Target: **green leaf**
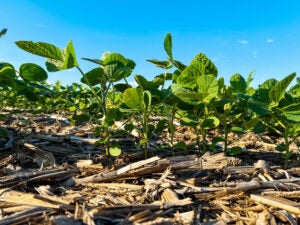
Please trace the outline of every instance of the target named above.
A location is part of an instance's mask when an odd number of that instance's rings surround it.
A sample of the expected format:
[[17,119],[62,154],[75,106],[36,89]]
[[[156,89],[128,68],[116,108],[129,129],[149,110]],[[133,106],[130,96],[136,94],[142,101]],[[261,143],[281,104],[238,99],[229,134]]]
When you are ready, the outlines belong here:
[[98,59],[91,59],[87,58],[83,58],[81,59],[85,60],[95,63],[99,65],[103,65],[103,61]]
[[[104,75],[104,72],[102,68],[98,67],[99,68],[95,68],[85,74],[85,76],[81,78],[81,82],[87,84],[89,83],[92,86],[94,86],[102,83],[106,79]],[[85,80],[88,79],[88,82]]]
[[78,66],[78,64],[75,51],[72,40],[70,40],[65,50],[64,67],[64,69],[68,69]]
[[230,79],[230,82],[233,92],[238,93],[244,93],[246,92],[247,84],[245,80],[240,74],[236,73],[237,74],[232,75]]
[[278,83],[279,82],[275,79],[267,79],[263,84],[259,85],[259,87],[256,91],[254,95],[255,98],[259,100],[259,101],[263,103],[268,104],[271,102],[269,95],[270,90],[274,87],[276,83]]
[[176,84],[172,84],[171,86],[173,94],[176,96],[181,100],[186,103],[190,104],[191,105],[198,105],[202,103],[203,97],[202,95],[198,93],[187,88],[180,87],[180,86]]
[[204,54],[200,53],[193,59],[189,66],[186,67],[178,77],[177,79],[177,83],[182,87],[193,89],[197,87],[197,81],[199,77],[206,75],[210,75],[216,77],[218,72],[217,69],[210,59],[207,58]]
[[41,67],[35,64],[31,63],[26,63],[21,65],[19,71],[20,75],[24,80],[29,81],[45,81],[48,77],[47,72]]
[[197,79],[198,89],[198,93],[201,94],[202,98],[202,102],[209,103],[213,98],[217,97],[218,93],[218,88],[219,88],[218,84],[218,80],[214,76],[210,75],[205,75],[207,76],[202,76]]
[[210,117],[206,118],[202,121],[201,126],[202,129],[209,129],[216,128],[220,123],[219,119],[216,117]]
[[170,33],[167,33],[166,37],[165,35],[164,44],[164,48],[167,54],[170,59],[173,59],[172,50],[172,37]]
[[61,60],[51,59],[53,58],[47,58],[46,63],[47,70],[50,72],[55,72],[72,68],[78,66],[78,62],[77,61],[75,52],[72,41],[70,40],[66,48],[61,51],[63,56]]
[[120,121],[122,119],[123,115],[118,108],[111,108],[107,110],[106,116],[105,120],[110,121]]
[[266,105],[260,102],[256,101],[252,99],[249,99],[248,103],[246,104],[248,104],[248,108],[258,115],[259,116],[266,116],[271,114],[271,112]]
[[245,134],[245,132],[246,132],[244,128],[236,126],[232,126],[234,127],[231,127],[230,131],[231,129],[231,132],[238,134]]
[[126,124],[125,124],[124,128],[127,132],[131,132],[135,127],[132,123],[128,123]]
[[0,62],[0,86],[4,87],[2,88],[7,88],[7,86],[14,87],[14,78],[16,78],[16,73],[14,68],[11,64],[2,62],[1,64]]
[[170,58],[167,59],[174,65],[172,66],[175,66],[179,71],[183,71],[187,66],[180,62],[181,61],[174,60]]
[[149,142],[149,139],[141,139],[139,142],[140,145],[143,145]]
[[144,100],[142,104],[143,104],[143,109],[150,110],[151,108],[152,99],[151,94],[149,91],[143,91],[143,100]]
[[15,42],[18,47],[24,50],[33,54],[48,58],[52,59],[57,60],[63,61],[63,57],[62,53],[60,49],[54,45],[48,43],[42,42],[37,42],[35,43],[31,41],[19,41]]
[[76,114],[72,116],[72,120],[73,119],[80,122],[88,122],[90,119],[90,115],[86,113],[82,113],[84,114]]
[[196,118],[195,118],[188,116],[184,116],[186,117],[182,117],[180,120],[181,125],[185,126],[189,126],[194,127],[198,125],[199,125],[199,123]]
[[120,145],[115,141],[114,140],[111,144],[110,149],[109,147],[109,151],[110,155],[116,157],[120,155],[122,151],[121,150]]
[[278,105],[280,100],[283,98],[287,88],[294,78],[295,78],[296,74],[297,73],[293,73],[289,75],[282,80],[275,84],[271,90],[270,89],[269,96],[270,98],[274,103],[276,107]]
[[237,146],[230,148],[228,154],[231,155],[237,155],[241,153],[242,153],[243,149],[241,147]]
[[247,120],[244,124],[247,129],[251,129],[255,127],[260,121],[261,119],[258,117],[255,117],[251,118],[248,122]]
[[166,127],[166,124],[167,120],[166,119],[162,119],[160,120],[159,120],[157,124],[155,129],[155,133],[159,133],[163,131]]
[[117,83],[119,84],[115,84],[114,87],[115,90],[120,92],[123,93],[126,89],[131,88],[132,88],[132,86],[128,84],[122,83]]
[[172,68],[172,64],[168,61],[162,61],[154,59],[149,59],[151,60],[145,60],[152,63],[156,66],[164,69],[168,69]]
[[0,38],[6,34],[7,30],[6,28],[3,28],[0,33]]
[[142,89],[138,88],[129,88],[125,90],[123,94],[123,100],[124,102],[129,108],[134,109],[142,109],[143,107],[144,100],[143,99],[143,93]]
[[181,141],[177,143],[172,147],[175,149],[186,150],[187,148],[186,143],[183,141]]

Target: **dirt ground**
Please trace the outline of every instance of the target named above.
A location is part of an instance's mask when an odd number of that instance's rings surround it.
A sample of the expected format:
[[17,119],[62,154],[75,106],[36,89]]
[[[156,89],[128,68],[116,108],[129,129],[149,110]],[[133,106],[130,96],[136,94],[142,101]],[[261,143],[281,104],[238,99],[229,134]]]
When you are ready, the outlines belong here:
[[[275,148],[277,144],[283,142],[280,138],[266,134],[260,136],[250,132],[242,136],[230,134],[231,146],[241,146],[244,152],[235,156],[227,156],[219,149],[200,156],[195,148],[195,136],[193,130],[187,127],[177,126],[175,141],[185,140],[189,149],[175,151],[175,157],[170,149],[161,149],[160,147],[168,137],[167,132],[155,138],[149,144],[149,158],[145,159],[143,151],[135,147],[140,137],[136,135],[127,135],[114,139],[122,146],[122,154],[118,157],[106,157],[104,148],[94,145],[97,138],[93,137],[93,126],[88,124],[71,126],[67,118],[59,115],[47,114],[14,113],[0,125],[8,131],[8,137],[0,139],[0,210],[0,224],[56,224],[60,225],[77,224],[199,224],[203,225],[222,224],[300,224],[300,170],[298,146],[292,145],[293,155],[288,164],[288,168],[284,168],[284,159]],[[211,131],[210,138],[218,131]]]

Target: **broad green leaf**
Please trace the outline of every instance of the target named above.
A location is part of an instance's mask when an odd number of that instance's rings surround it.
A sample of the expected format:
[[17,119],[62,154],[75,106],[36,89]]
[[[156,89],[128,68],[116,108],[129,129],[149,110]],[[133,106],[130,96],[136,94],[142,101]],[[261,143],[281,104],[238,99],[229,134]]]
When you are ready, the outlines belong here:
[[52,90],[47,87],[43,85],[31,82],[30,81],[27,85],[29,86],[27,87],[31,87],[35,88],[48,92],[54,92]]
[[252,99],[249,99],[248,104],[248,108],[258,115],[259,116],[266,116],[271,114],[271,112],[266,105],[260,102],[256,101]]
[[197,62],[197,61],[193,63],[186,67],[178,77],[176,81],[178,85],[185,88],[194,89],[197,87],[197,81],[196,83],[197,78],[204,75],[203,70],[203,65],[201,62]]
[[210,117],[206,118],[202,121],[201,126],[202,129],[209,129],[216,128],[220,123],[219,119],[216,117]]
[[296,74],[297,73],[293,73],[289,75],[282,80],[275,84],[271,90],[270,89],[269,96],[270,98],[274,103],[276,107],[278,105],[280,100],[283,98],[287,88],[294,78],[295,78]]
[[176,84],[172,84],[171,86],[173,94],[176,96],[181,100],[186,103],[190,104],[191,105],[198,105],[202,103],[203,97],[202,95],[198,93],[187,88],[180,87],[180,86]]
[[260,102],[268,104],[271,102],[269,95],[270,90],[274,87],[276,83],[278,83],[279,82],[275,79],[267,79],[263,84],[259,85],[258,90],[257,88],[255,95],[254,93],[254,97],[260,101]]
[[215,66],[204,54],[200,53],[193,59],[189,66],[186,67],[178,77],[177,80],[177,84],[178,84],[182,87],[193,89],[197,88],[197,81],[199,77],[206,75],[210,75],[214,77],[218,76],[217,75],[217,69]]
[[166,119],[163,119],[159,120],[157,124],[155,129],[155,133],[159,133],[163,131],[166,127],[167,120]]
[[298,122],[299,124],[300,120],[300,111],[291,111],[289,112],[284,112],[283,114],[288,121],[291,122]]
[[188,116],[184,116],[186,117],[182,117],[180,120],[181,125],[185,126],[189,126],[194,127],[198,125],[199,125],[199,123],[196,118],[195,118]]
[[217,77],[218,73],[218,71],[216,67],[212,61],[204,54],[203,53],[199,53],[192,61],[191,64],[193,64],[193,62],[201,62],[201,63],[203,66],[204,71],[202,73],[205,75],[212,75],[216,77]]
[[202,98],[202,103],[209,103],[213,98],[217,97],[218,93],[218,87],[219,89],[218,82],[218,81],[215,76],[209,75],[205,76],[198,77],[197,81],[198,87],[198,93],[201,94]]
[[32,102],[38,101],[39,97],[38,97],[37,93],[28,88],[26,88],[24,89],[20,91],[19,91],[17,95],[20,96],[18,95],[23,95],[30,101],[34,101]]
[[166,37],[165,35],[164,44],[164,48],[167,54],[170,59],[173,59],[172,50],[172,37],[170,33],[167,33]]
[[65,49],[64,65],[64,69],[68,69],[78,66],[78,64],[75,51],[72,40],[70,40]]
[[[97,68],[95,68],[85,74],[85,76],[81,78],[81,82],[87,84],[89,83],[91,86],[95,86],[96,85],[101,84],[101,82],[105,81],[106,78],[105,78],[103,69],[99,67]],[[88,79],[88,82],[85,80]]]
[[111,108],[107,110],[105,121],[106,120],[115,122],[116,121],[120,121],[122,119],[123,115],[118,108]]
[[86,113],[82,113],[84,114],[76,114],[72,116],[72,120],[73,119],[80,122],[88,122],[90,119],[90,115]]
[[116,157],[120,155],[121,153],[121,148],[119,144],[115,141],[114,140],[111,144],[110,149],[109,147],[109,151],[110,155]]
[[9,64],[11,63],[1,62],[0,65],[0,74],[3,75],[13,78],[16,78],[16,72],[13,66],[14,65]]
[[134,75],[134,78],[137,84],[144,90],[146,90],[152,87],[151,82],[148,81],[144,76],[140,75]]
[[231,129],[231,132],[238,134],[245,134],[245,132],[246,132],[244,128],[236,126],[232,126],[234,127],[231,127],[230,131]]
[[247,120],[244,124],[247,129],[252,129],[262,120],[258,117],[255,117],[251,118],[248,122]]
[[127,132],[131,132],[135,127],[132,123],[126,123],[124,127],[124,128]]
[[28,81],[45,81],[48,77],[47,72],[41,67],[35,64],[31,63],[24,63],[26,64],[22,64],[19,69],[20,76],[25,80]]
[[18,41],[16,42],[15,42],[18,47],[24,50],[33,54],[48,58],[56,60],[63,61],[63,57],[62,53],[60,49],[54,45],[48,43],[42,42],[23,41]]
[[156,66],[164,69],[168,69],[172,68],[172,64],[168,61],[162,61],[154,59],[149,59],[151,60],[145,60],[152,63]]
[[104,58],[103,63],[104,67],[105,65],[116,64],[116,63],[119,64],[123,64],[125,66],[127,62],[126,58],[121,54],[119,53],[113,53],[115,52],[107,54],[106,55]]
[[231,155],[237,155],[242,153],[243,149],[242,148],[238,146],[233,146],[235,147],[231,147],[229,150],[228,154]]
[[144,102],[143,97],[143,93],[142,89],[138,88],[129,88],[125,90],[123,94],[123,100],[124,102],[129,108],[134,109],[142,109],[143,107]]
[[119,83],[114,85],[114,89],[119,92],[123,93],[126,89],[131,88],[132,88],[132,86],[128,84],[123,83]]
[[9,87],[14,87],[15,85],[14,80],[16,77],[16,73],[14,68],[11,64],[7,63],[0,63],[0,85],[2,88],[7,89]]
[[78,66],[78,62],[77,61],[75,52],[73,44],[71,40],[70,40],[66,48],[62,50],[61,51],[62,55],[62,59],[60,60],[49,58],[47,58],[46,63],[47,70],[50,72],[55,72],[72,68]]
[[246,92],[247,84],[245,80],[240,74],[236,73],[237,74],[232,75],[230,79],[230,82],[233,92],[238,93],[244,93]]

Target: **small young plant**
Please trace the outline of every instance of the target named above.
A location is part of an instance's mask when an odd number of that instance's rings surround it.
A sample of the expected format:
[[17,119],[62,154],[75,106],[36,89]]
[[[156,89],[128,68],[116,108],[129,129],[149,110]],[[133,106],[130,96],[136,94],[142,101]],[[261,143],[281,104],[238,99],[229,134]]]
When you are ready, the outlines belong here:
[[[181,119],[184,125],[189,125],[193,127],[195,131],[197,138],[197,142],[199,153],[204,153],[208,150],[207,147],[207,133],[209,129],[216,128],[220,122],[218,118],[213,115],[214,113],[213,108],[218,92],[217,69],[215,66],[204,54],[200,53],[195,57],[192,61],[180,74],[176,79],[176,83],[171,86],[173,91],[175,95],[184,102],[192,106],[190,110],[187,111],[186,116]],[[200,135],[202,140],[202,146],[201,148],[200,141]]]
[[[104,54],[101,60],[95,59],[90,59],[84,58],[87,60],[95,63],[99,65],[98,67],[86,73],[79,67],[72,41],[67,44],[66,48],[62,50],[54,45],[45,42],[17,41],[16,43],[18,47],[33,54],[41,56],[46,58],[46,67],[49,72],[54,72],[73,68],[76,67],[82,76],[81,82],[85,83],[89,88],[97,102],[99,106],[99,112],[102,113],[101,124],[104,135],[104,138],[99,141],[105,145],[106,155],[111,155],[116,156],[120,154],[121,150],[115,142],[111,144],[110,139],[114,121],[120,118],[120,112],[117,114],[118,108],[108,108],[106,104],[108,94],[114,83],[129,76],[135,65],[133,61],[125,58],[125,57],[118,53],[108,53]],[[85,116],[86,120],[89,120],[90,116]],[[116,117],[111,116],[116,114]]]
[[281,152],[282,156],[285,160],[285,167],[287,167],[289,158],[292,156],[292,152],[290,150],[290,145],[297,139],[300,134],[300,103],[287,92],[288,87],[297,74],[292,73],[280,81],[273,79],[268,80],[261,85],[256,91],[255,95],[248,102],[248,107],[256,114],[257,118],[257,124],[261,121],[265,128],[271,130],[279,135],[284,138],[284,143],[278,145],[276,149]]
[[223,129],[224,137],[218,140],[224,142],[224,153],[233,155],[238,154],[242,152],[242,148],[237,146],[233,147],[229,149],[228,146],[229,142],[228,137],[229,131],[238,134],[243,134],[246,132],[246,128],[244,125],[248,114],[247,101],[247,97],[249,98],[253,91],[253,90],[249,85],[252,80],[252,71],[248,77],[247,81],[239,74],[235,74],[231,76],[230,81],[230,86],[224,85],[224,78],[220,78],[218,82],[219,84],[219,90],[218,99],[216,102],[216,115],[219,119]]
[[145,90],[141,90],[143,89],[139,87],[137,88],[129,88],[124,91],[123,96],[123,100],[125,104],[128,107],[122,107],[120,111],[127,112],[134,114],[137,114],[140,119],[141,119],[142,129],[142,134],[143,138],[144,139],[140,140],[140,145],[144,146],[144,154],[145,160],[148,156],[148,143],[151,137],[150,136],[152,131],[151,127],[149,123],[149,117],[152,111],[152,97],[150,91]]
[[[186,66],[181,63],[173,58],[172,41],[172,37],[169,32],[165,37],[163,42],[165,51],[167,55],[167,60],[159,60],[155,59],[147,60],[156,66],[165,70],[164,73],[157,76],[154,79],[161,81],[160,95],[163,109],[162,111],[167,118],[168,126],[168,130],[170,133],[170,141],[169,145],[172,151],[173,155],[175,155],[174,148],[186,149],[186,144],[182,141],[175,145],[174,142],[175,129],[174,122],[178,104],[183,103],[179,98],[175,96],[170,86],[166,89],[165,86],[166,81],[170,81],[175,82],[176,74],[179,74],[181,70],[183,70]],[[169,70],[174,66],[178,69],[173,73],[169,73]]]

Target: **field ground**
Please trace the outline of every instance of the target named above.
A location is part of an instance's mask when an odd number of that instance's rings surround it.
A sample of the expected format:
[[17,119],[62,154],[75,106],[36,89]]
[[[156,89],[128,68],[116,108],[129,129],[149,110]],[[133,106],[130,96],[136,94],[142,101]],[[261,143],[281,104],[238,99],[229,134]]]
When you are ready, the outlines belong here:
[[165,134],[150,143],[149,158],[145,160],[142,151],[135,148],[138,137],[128,135],[117,139],[123,150],[121,156],[114,158],[106,158],[104,149],[93,145],[96,139],[92,135],[92,126],[88,125],[69,126],[68,120],[58,115],[16,113],[0,125],[8,130],[8,137],[0,139],[0,186],[1,224],[90,224],[200,224],[205,225],[220,224],[299,224],[300,220],[300,163],[297,145],[291,147],[295,153],[291,158],[288,168],[283,167],[284,161],[278,151],[275,150],[276,142],[281,142],[278,138],[267,135],[259,136],[250,132],[243,136],[230,135],[231,144],[243,147],[245,151],[238,156],[226,156],[220,151],[197,156],[198,151],[192,148],[195,140],[192,130],[185,127],[177,127],[176,140],[184,140],[190,148],[176,152],[174,157],[169,149],[157,150],[158,145],[167,138]]

